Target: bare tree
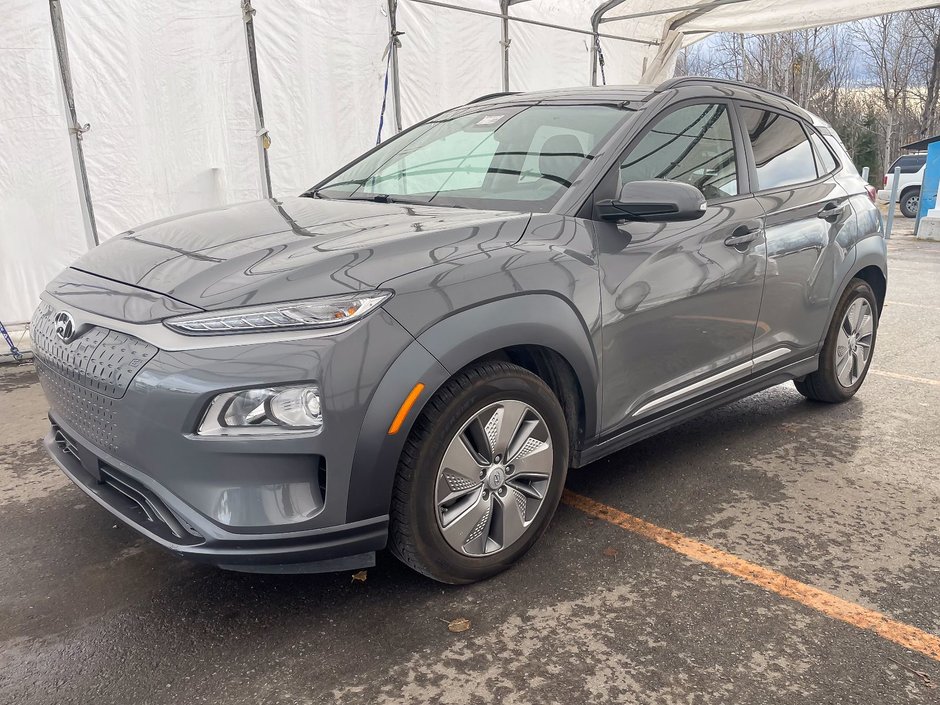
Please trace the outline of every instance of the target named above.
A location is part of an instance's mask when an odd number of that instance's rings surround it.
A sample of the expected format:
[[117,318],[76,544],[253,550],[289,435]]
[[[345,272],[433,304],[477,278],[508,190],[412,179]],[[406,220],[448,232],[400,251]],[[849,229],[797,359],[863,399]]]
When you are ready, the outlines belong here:
[[915,77],[922,104],[920,119],[920,137],[936,134],[938,123],[938,98],[940,98],[940,9],[932,8],[912,12],[911,17],[914,30],[918,38]]
[[935,133],[940,127],[940,7],[920,11],[897,13],[859,22],[763,35],[718,34],[683,51],[676,72],[744,80],[784,94],[832,123],[856,158],[878,171],[893,160],[904,141]]
[[884,113],[883,132],[883,164],[889,164],[899,149],[901,141],[902,123],[910,104],[909,99],[918,50],[918,42],[910,13],[896,13],[864,20],[852,25],[852,34],[860,53],[865,56],[869,83],[879,96]]

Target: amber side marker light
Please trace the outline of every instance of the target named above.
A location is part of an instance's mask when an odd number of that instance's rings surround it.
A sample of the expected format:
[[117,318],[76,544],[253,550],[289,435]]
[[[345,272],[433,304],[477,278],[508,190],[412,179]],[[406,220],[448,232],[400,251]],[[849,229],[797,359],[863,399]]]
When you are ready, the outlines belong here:
[[399,409],[388,430],[388,435],[394,435],[399,431],[407,415],[425,387],[424,383],[417,383],[405,399]]

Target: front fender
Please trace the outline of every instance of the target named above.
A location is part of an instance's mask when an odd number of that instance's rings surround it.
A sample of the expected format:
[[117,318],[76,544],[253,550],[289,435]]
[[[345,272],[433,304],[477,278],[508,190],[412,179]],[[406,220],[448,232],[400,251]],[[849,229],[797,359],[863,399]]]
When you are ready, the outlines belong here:
[[[456,312],[427,329],[395,361],[377,388],[364,418],[357,443],[350,481],[346,521],[355,521],[388,513],[394,479],[401,451],[415,421],[426,404],[452,375],[471,362],[503,348],[520,345],[538,345],[552,350],[565,358],[575,372],[584,397],[586,436],[595,435],[599,405],[599,365],[587,328],[568,303],[556,295],[544,293],[512,296]],[[401,404],[419,381],[425,386],[397,434],[389,435],[388,429]]]
[[572,366],[584,397],[586,437],[590,438],[596,433],[599,404],[599,365],[590,334],[582,319],[564,299],[550,292],[510,296],[457,312],[436,324],[420,335],[418,340],[452,374],[473,361],[495,351],[512,346],[537,345],[550,349],[562,356]]

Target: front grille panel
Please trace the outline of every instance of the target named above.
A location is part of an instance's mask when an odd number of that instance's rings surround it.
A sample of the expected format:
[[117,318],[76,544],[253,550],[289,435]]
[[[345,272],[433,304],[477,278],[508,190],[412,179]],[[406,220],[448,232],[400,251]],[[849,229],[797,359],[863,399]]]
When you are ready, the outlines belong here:
[[55,308],[43,301],[33,316],[31,331],[35,357],[57,374],[87,390],[115,399],[123,397],[133,378],[145,364],[157,354],[158,349],[148,343],[123,333],[96,326],[81,331],[76,339],[68,343],[61,340],[55,333],[54,324]]
[[116,417],[115,400],[84,387],[52,370],[42,361],[37,359],[36,368],[45,393],[52,409],[70,426],[79,434],[102,449],[113,453],[118,450],[122,443]]
[[80,314],[76,315],[80,335],[67,344],[55,334],[54,319],[57,312],[52,305],[42,302],[33,317],[31,330],[36,368],[49,403],[55,414],[79,434],[102,449],[112,453],[117,452],[124,442],[119,426],[117,408],[135,376],[158,352],[157,348],[132,336],[98,326],[82,328]]

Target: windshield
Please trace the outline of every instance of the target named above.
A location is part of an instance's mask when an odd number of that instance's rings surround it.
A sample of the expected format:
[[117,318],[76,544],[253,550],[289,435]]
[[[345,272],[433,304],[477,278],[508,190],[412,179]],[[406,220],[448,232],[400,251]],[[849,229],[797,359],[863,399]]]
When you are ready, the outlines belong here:
[[487,108],[436,117],[390,141],[319,186],[312,195],[325,198],[382,200],[451,206],[547,212],[596,155],[606,139],[632,112],[627,109],[610,105],[517,105]]

